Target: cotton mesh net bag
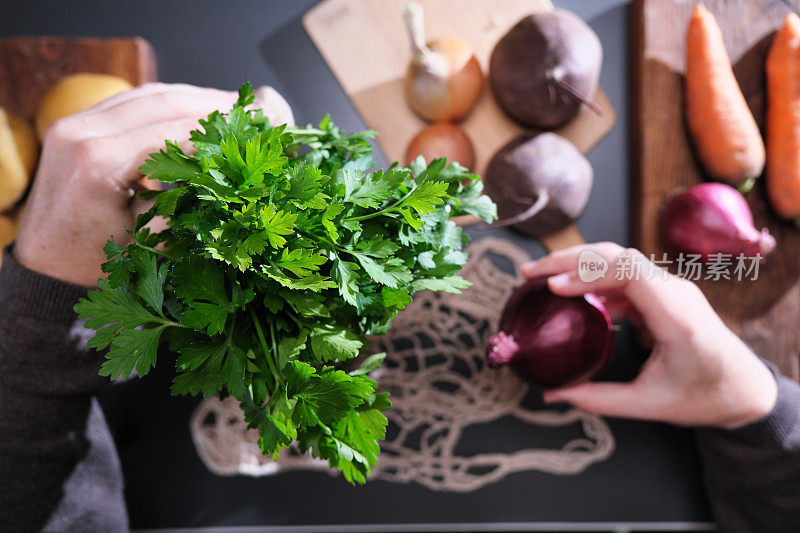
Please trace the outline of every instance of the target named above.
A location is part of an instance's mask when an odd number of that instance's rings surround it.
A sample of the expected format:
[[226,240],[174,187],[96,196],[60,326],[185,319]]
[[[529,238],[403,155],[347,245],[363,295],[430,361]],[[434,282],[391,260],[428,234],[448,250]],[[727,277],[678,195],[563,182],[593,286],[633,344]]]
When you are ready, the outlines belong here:
[[[413,302],[395,319],[388,335],[373,338],[370,352],[387,352],[383,368],[373,374],[381,390],[390,391],[393,407],[385,413],[389,421],[386,440],[381,443],[382,452],[370,478],[400,483],[415,482],[437,491],[468,492],[498,481],[510,473],[533,470],[559,475],[573,475],[610,456],[616,443],[605,420],[574,408],[561,411],[549,409],[532,410],[522,405],[530,388],[509,369],[494,370],[486,367],[484,351],[487,339],[495,329],[506,298],[521,281],[514,268],[530,259],[525,252],[507,241],[485,238],[469,246],[469,260],[460,274],[474,284],[461,295],[425,292],[417,293]],[[290,446],[276,462],[262,455],[257,444],[258,431],[248,429],[235,398],[203,400],[191,418],[191,432],[200,457],[211,471],[220,475],[266,476],[294,470],[319,470],[335,475],[325,461],[317,460]],[[533,447],[510,451],[469,454],[458,453],[468,427],[491,423],[508,416],[545,431],[575,425],[582,435],[566,439],[556,447]]]

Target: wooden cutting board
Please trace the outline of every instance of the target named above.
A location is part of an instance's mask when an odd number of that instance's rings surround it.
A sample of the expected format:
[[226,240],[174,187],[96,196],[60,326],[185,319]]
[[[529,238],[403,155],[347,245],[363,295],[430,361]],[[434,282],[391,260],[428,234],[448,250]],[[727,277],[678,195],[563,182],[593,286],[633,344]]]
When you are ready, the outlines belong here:
[[[403,81],[411,55],[407,33],[401,15],[401,9],[407,0],[326,0],[309,10],[302,19],[305,28],[348,96],[368,126],[379,132],[378,143],[389,161],[403,161],[408,142],[426,124],[409,110],[403,95]],[[483,70],[487,72],[490,53],[497,40],[522,17],[533,12],[554,9],[550,0],[420,0],[425,12],[426,37],[430,40],[441,36],[454,35],[465,39],[472,45]],[[496,104],[486,85],[477,106],[461,125],[470,137],[476,149],[475,171],[481,175],[492,156],[501,146],[525,130],[509,119]],[[569,139],[585,154],[615,125],[616,114],[605,94],[599,90],[594,103],[602,110],[601,116],[586,108],[572,121],[556,132]],[[560,248],[584,241],[576,228],[572,226],[542,241],[551,249]]]
[[17,114],[30,118],[34,116],[41,96],[57,81],[68,74],[87,72],[111,74],[123,77],[135,85],[157,80],[155,56],[151,45],[142,38],[114,38],[110,39],[46,37],[0,38],[0,105]]
[[[703,176],[692,154],[683,119],[682,94],[686,27],[695,2],[691,0],[634,0],[630,14],[632,67],[631,73],[633,174],[631,198],[633,241],[643,252],[661,257],[663,250],[658,238],[658,214],[666,196],[703,181]],[[753,211],[757,228],[767,227],[777,240],[777,249],[760,268],[757,281],[700,281],[699,285],[725,322],[750,345],[756,353],[776,363],[783,372],[797,379],[800,374],[800,230],[775,216],[767,204],[763,180],[745,197]],[[788,8],[778,0],[705,0],[705,4],[719,22],[738,81],[759,125],[763,128],[765,97],[764,63],[773,32],[781,25]]]

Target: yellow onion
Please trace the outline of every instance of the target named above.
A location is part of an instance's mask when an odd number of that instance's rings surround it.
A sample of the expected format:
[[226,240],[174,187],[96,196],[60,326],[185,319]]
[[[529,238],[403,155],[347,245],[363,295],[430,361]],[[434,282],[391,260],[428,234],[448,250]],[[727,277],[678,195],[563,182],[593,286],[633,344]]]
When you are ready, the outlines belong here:
[[474,164],[474,150],[472,142],[463,130],[456,125],[449,123],[436,123],[427,126],[417,133],[408,146],[406,153],[406,163],[410,164],[421,154],[427,162],[444,157],[450,162],[457,162],[470,170]]
[[421,6],[417,2],[405,5],[404,16],[412,47],[412,59],[409,65],[405,80],[405,95],[408,103],[412,110],[421,117],[429,121],[456,121],[467,115],[474,107],[480,95],[483,83],[483,74],[477,59],[468,43],[457,37],[444,37],[426,43],[424,36],[424,20]]

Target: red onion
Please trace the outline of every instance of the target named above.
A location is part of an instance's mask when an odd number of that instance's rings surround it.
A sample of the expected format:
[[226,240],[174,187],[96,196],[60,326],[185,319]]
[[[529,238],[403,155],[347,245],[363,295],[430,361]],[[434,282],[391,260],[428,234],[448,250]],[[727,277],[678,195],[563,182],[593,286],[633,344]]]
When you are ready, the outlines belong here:
[[601,372],[611,360],[614,348],[614,338],[611,319],[604,306],[596,296],[590,293],[580,297],[564,297],[556,295],[549,290],[545,276],[529,281],[513,293],[507,302],[500,319],[499,332],[490,338],[487,347],[488,365],[496,369],[509,364],[523,379],[543,388],[554,388],[587,380]]
[[663,209],[660,226],[662,240],[667,250],[673,253],[700,254],[703,260],[708,260],[710,255],[717,253],[728,254],[735,257],[742,253],[747,257],[755,257],[759,252],[763,258],[775,248],[775,241],[766,228],[759,231],[755,228],[752,214],[744,198],[736,189],[726,184],[718,183],[704,183],[690,188],[670,199]]

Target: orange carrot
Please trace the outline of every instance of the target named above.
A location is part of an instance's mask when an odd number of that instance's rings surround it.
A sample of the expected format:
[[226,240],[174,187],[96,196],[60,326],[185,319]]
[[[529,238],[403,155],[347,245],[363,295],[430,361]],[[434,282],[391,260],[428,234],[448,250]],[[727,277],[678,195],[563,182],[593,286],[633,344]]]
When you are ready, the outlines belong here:
[[783,217],[797,220],[800,224],[800,18],[795,12],[786,16],[783,27],[776,33],[768,55],[766,65],[767,87],[767,189],[771,203],[775,211]]
[[765,148],[757,125],[734,76],[719,26],[713,16],[702,4],[697,4],[688,26],[685,77],[686,120],[700,161],[709,176],[737,187],[743,192],[749,190],[763,171],[765,160]]

